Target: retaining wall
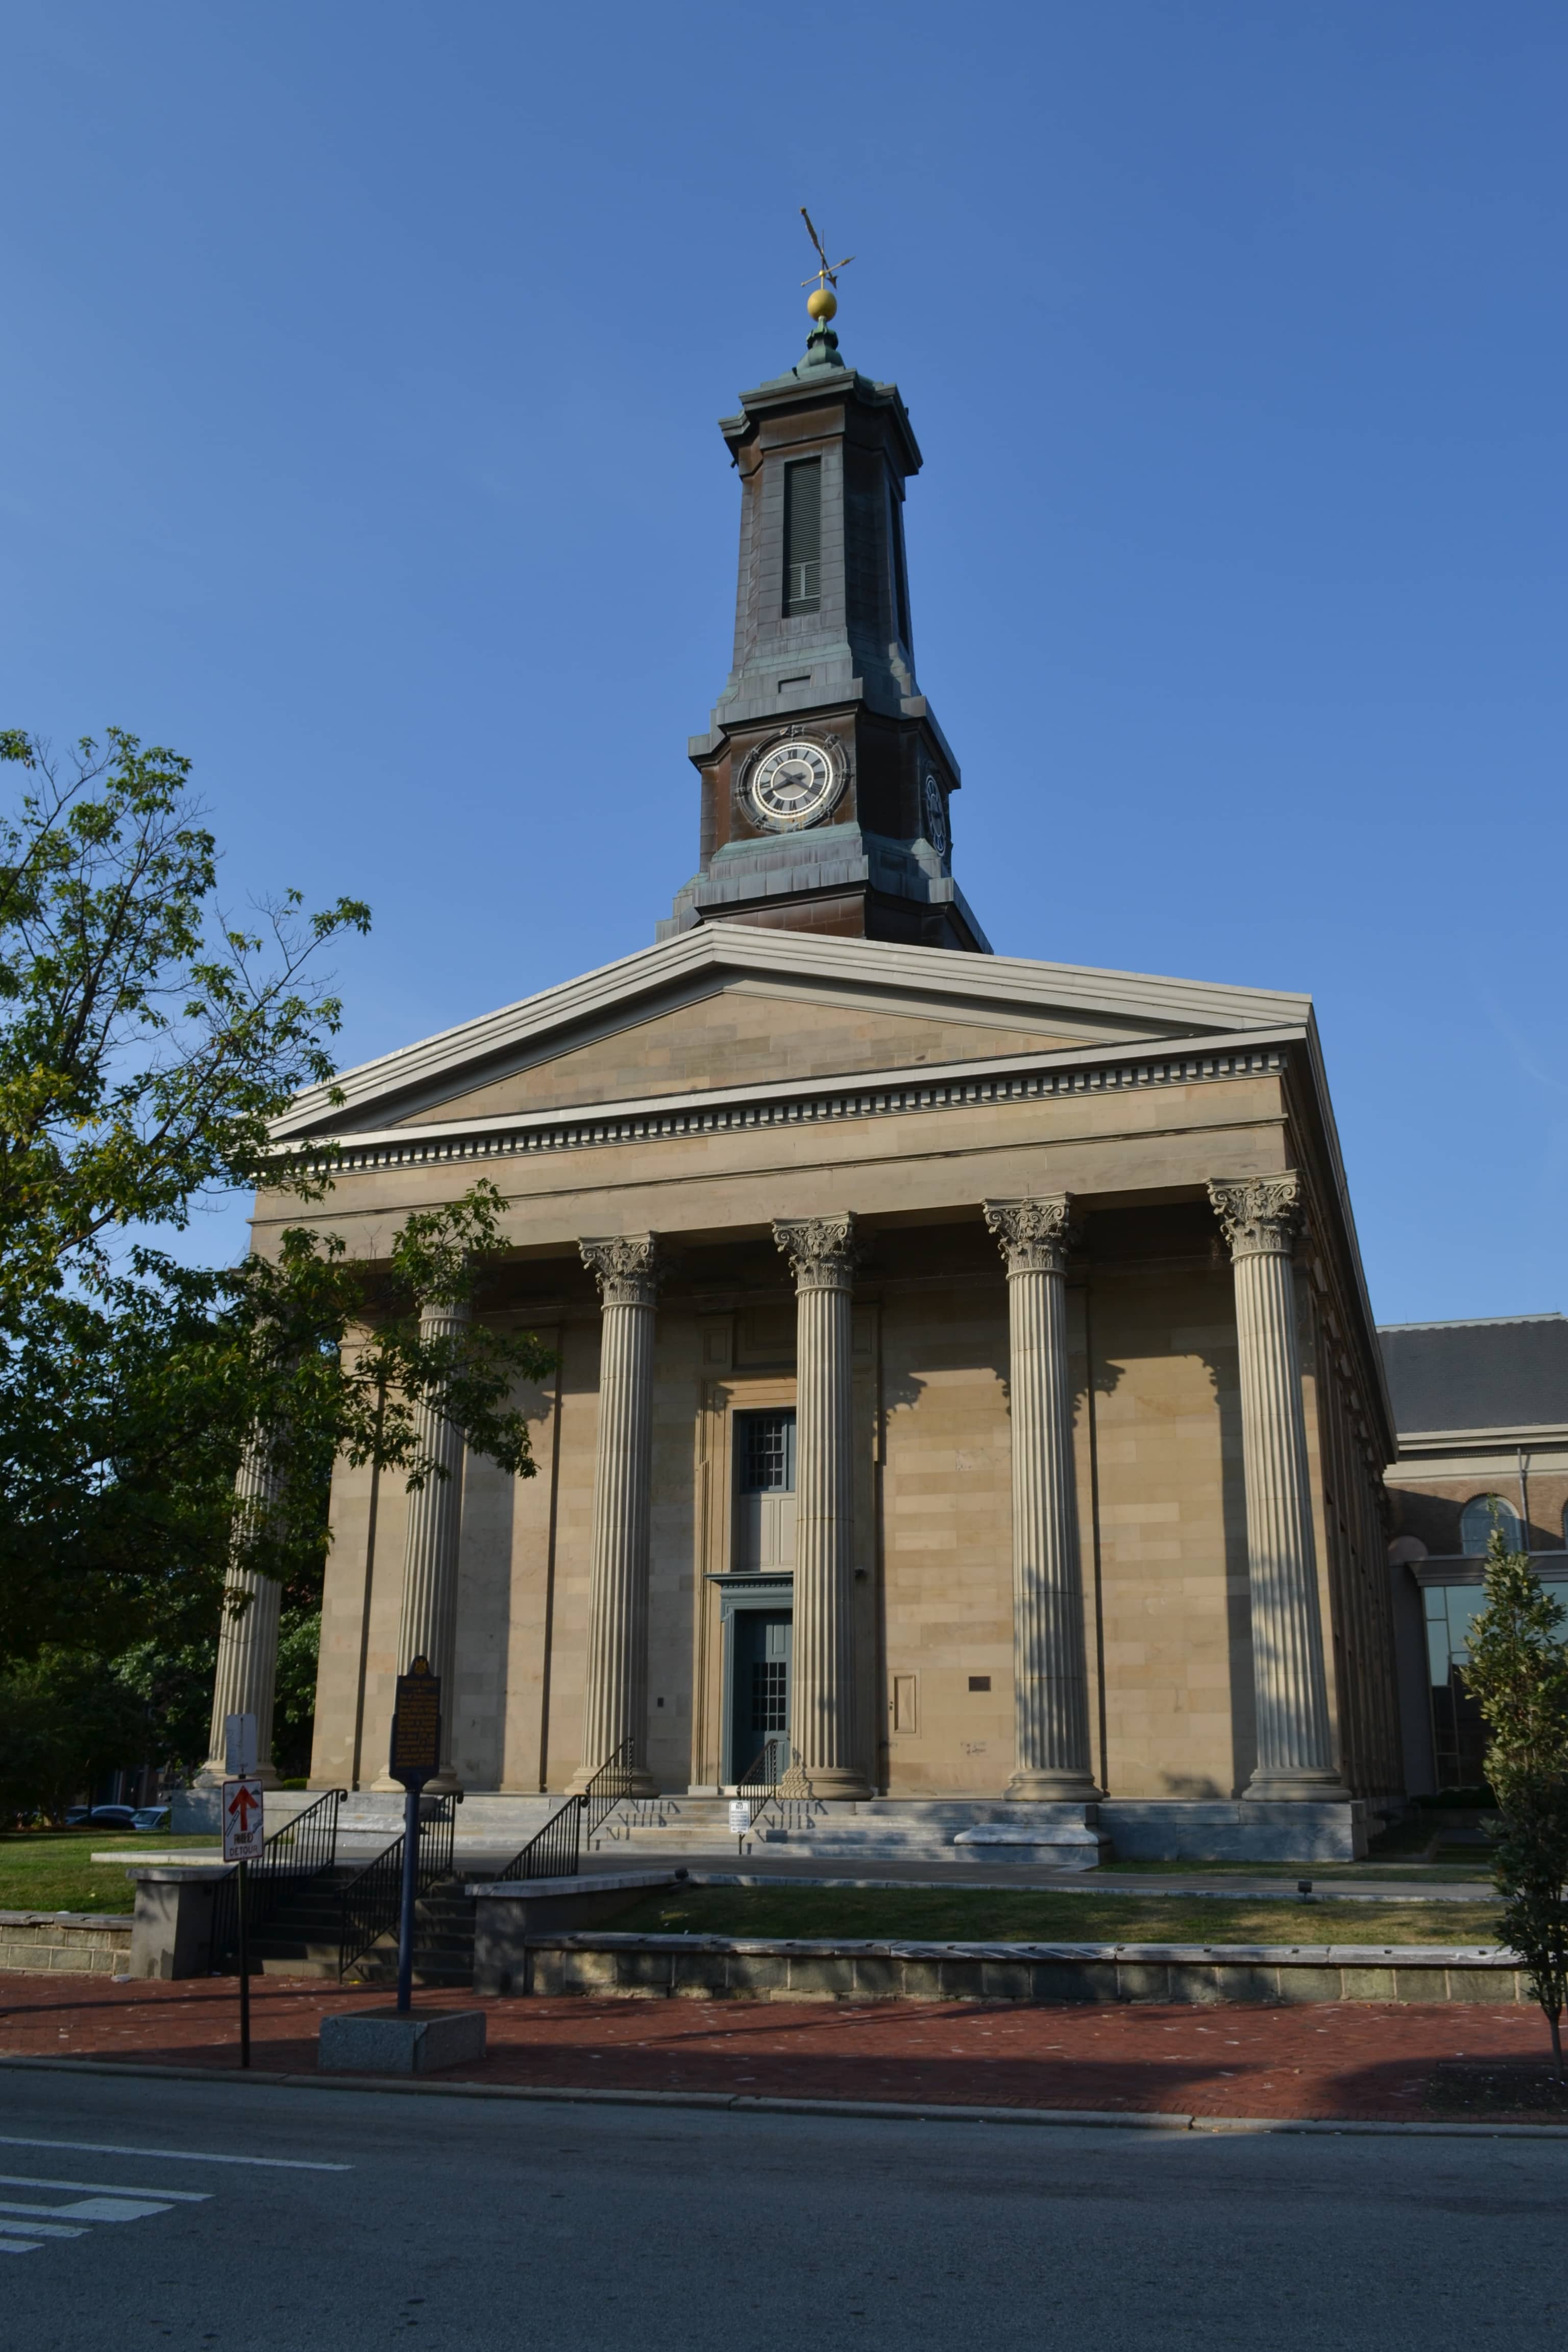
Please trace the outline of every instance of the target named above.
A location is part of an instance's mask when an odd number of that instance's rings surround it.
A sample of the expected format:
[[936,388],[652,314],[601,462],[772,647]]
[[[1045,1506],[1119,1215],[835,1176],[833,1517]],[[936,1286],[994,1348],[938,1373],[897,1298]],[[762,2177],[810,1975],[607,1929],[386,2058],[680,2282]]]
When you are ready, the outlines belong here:
[[111,1976],[128,1972],[133,1920],[131,1916],[71,1914],[62,1912],[0,1911],[0,1972],[75,1972]]
[[1515,1955],[1487,1948],[1429,1948],[967,1944],[650,1936],[602,1932],[527,1937],[518,1990],[542,1995],[762,1999],[781,2000],[968,2000],[994,2001],[1224,2003],[1529,2001],[1534,2000]]

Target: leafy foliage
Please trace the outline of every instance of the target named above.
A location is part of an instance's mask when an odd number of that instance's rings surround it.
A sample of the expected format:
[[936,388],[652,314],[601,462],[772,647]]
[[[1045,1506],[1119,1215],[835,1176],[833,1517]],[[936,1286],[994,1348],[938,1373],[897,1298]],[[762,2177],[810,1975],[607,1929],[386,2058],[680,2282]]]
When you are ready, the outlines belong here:
[[147,1222],[182,1227],[203,1192],[257,1181],[267,1160],[267,1126],[301,1085],[331,1078],[325,1040],[340,1025],[340,1003],[304,977],[304,967],[324,943],[345,929],[368,929],[369,908],[349,898],[308,917],[297,890],[259,908],[260,929],[243,929],[214,916],[217,846],[185,794],[190,761],[112,728],[103,748],[84,737],[64,772],[42,742],[17,730],[0,730],[0,760],[18,763],[31,779],[17,816],[0,824],[0,1319],[70,1280],[90,1288],[110,1264],[106,1243],[116,1229]]
[[329,940],[368,927],[368,909],[349,898],[310,915],[292,890],[240,926],[216,913],[217,847],[188,791],[188,761],[112,729],[101,747],[84,738],[63,768],[34,737],[0,730],[0,758],[20,768],[26,790],[0,833],[0,1642],[17,1710],[0,1780],[42,1792],[57,1784],[54,1744],[79,1723],[77,1785],[91,1772],[99,1720],[140,1727],[112,1761],[200,1757],[220,1600],[240,1564],[285,1585],[279,1733],[291,1761],[308,1737],[310,1630],[319,1609],[330,1476],[337,1455],[398,1473],[414,1487],[444,1474],[431,1449],[432,1412],[513,1475],[531,1475],[526,1420],[512,1402],[519,1382],[542,1378],[553,1360],[535,1339],[481,1319],[423,1324],[421,1304],[468,1301],[503,1244],[499,1192],[480,1182],[462,1201],[409,1217],[379,1267],[349,1257],[339,1236],[292,1225],[269,1254],[227,1268],[189,1267],[159,1243],[209,1193],[256,1183],[309,1204],[331,1189],[331,1165],[276,1154],[268,1129],[302,1085],[330,1083],[340,1006],[309,968]]
[[1543,1591],[1526,1554],[1510,1551],[1500,1529],[1493,1529],[1485,1570],[1486,1602],[1470,1629],[1466,1680],[1480,1706],[1490,1733],[1486,1769],[1500,1808],[1501,1833],[1497,1847],[1497,1882],[1505,1904],[1500,1933],[1525,1962],[1533,1990],[1548,2020],[1558,2078],[1563,2075],[1561,2021],[1568,1992],[1568,1651],[1558,1633],[1563,1612]]

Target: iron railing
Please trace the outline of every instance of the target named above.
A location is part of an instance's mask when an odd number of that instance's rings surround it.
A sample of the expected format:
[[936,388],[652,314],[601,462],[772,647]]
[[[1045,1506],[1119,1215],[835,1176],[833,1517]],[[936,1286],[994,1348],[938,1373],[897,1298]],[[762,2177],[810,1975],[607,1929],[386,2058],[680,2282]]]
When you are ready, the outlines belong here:
[[575,1875],[579,1869],[583,1839],[592,1839],[615,1808],[632,1793],[635,1767],[633,1740],[623,1742],[590,1779],[582,1791],[569,1797],[536,1834],[496,1877],[500,1880],[521,1880]]
[[[266,1839],[260,1854],[247,1868],[245,1922],[248,1937],[273,1916],[284,1896],[304,1882],[335,1866],[339,1809],[348,1791],[333,1789]],[[220,1881],[215,1895],[212,1933],[212,1966],[218,1970],[237,1956],[239,1938],[239,1882],[237,1865]]]
[[776,1808],[782,1826],[800,1825],[809,1818],[811,1791],[799,1752],[784,1734],[774,1734],[767,1740],[754,1761],[736,1785],[737,1796],[750,1801],[750,1822],[748,1834],[753,1833],[769,1808]]
[[[399,1926],[405,1835],[400,1834],[369,1864],[352,1875],[340,1889],[339,1979],[385,1934]],[[462,1800],[460,1791],[436,1798],[420,1798],[416,1895],[421,1896],[451,1874],[455,1839],[455,1808]]]

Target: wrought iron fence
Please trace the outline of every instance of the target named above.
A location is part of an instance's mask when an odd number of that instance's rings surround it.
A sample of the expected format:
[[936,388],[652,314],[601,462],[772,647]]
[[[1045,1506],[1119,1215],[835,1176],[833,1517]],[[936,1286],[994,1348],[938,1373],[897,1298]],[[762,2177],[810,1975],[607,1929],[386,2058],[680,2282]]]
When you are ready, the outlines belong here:
[[[247,1865],[245,1917],[248,1936],[273,1916],[284,1897],[310,1879],[334,1867],[339,1810],[348,1792],[336,1789],[329,1791],[265,1840],[261,1853]],[[215,1895],[212,1937],[212,1966],[218,1970],[237,1957],[239,1935],[239,1882],[237,1865],[220,1881]]]
[[748,1770],[736,1784],[738,1796],[751,1801],[750,1832],[754,1832],[770,1808],[775,1808],[782,1826],[801,1826],[810,1818],[811,1792],[799,1752],[784,1734],[772,1734]]
[[569,1797],[536,1834],[496,1877],[500,1880],[521,1880],[575,1875],[579,1868],[583,1838],[592,1838],[614,1809],[632,1793],[634,1772],[634,1741],[624,1741],[589,1780],[583,1790]]
[[[399,1925],[405,1834],[400,1834],[373,1861],[345,1881],[339,1894],[340,1927],[338,1972],[340,1979],[388,1931]],[[420,1801],[416,1893],[421,1896],[451,1874],[454,1854],[456,1805],[462,1801],[460,1792]]]

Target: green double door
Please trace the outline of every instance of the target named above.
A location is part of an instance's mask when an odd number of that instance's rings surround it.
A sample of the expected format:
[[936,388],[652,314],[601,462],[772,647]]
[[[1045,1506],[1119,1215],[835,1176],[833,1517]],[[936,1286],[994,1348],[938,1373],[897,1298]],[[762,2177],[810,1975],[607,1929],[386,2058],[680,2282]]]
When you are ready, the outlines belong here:
[[731,1656],[731,1777],[733,1783],[771,1785],[780,1778],[789,1761],[792,1614],[786,1611],[737,1609],[732,1619]]

